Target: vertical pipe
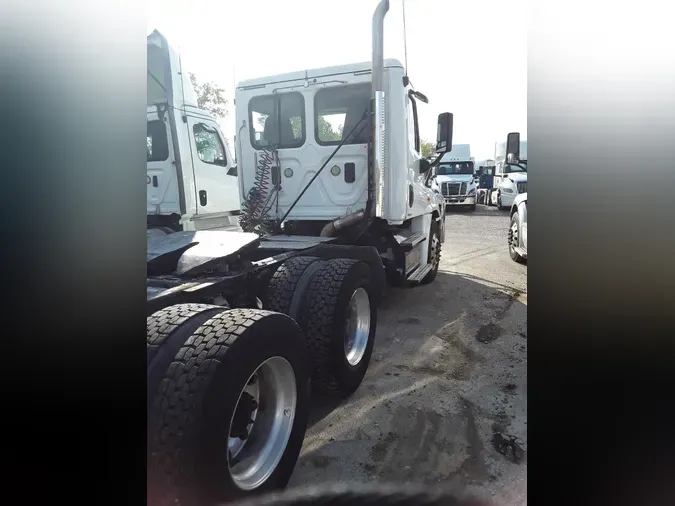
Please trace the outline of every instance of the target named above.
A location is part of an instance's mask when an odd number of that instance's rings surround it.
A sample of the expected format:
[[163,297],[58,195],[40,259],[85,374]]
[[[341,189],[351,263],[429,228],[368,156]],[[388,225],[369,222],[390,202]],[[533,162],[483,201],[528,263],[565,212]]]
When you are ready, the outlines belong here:
[[384,18],[389,9],[389,0],[382,0],[378,5],[373,15],[372,26],[372,93],[371,98],[375,98],[376,91],[383,91],[383,71],[384,61],[383,32]]
[[385,111],[385,95],[383,87],[384,56],[383,35],[384,18],[389,9],[389,0],[382,0],[378,5],[373,15],[372,28],[372,93],[371,97],[373,104],[373,120],[372,124],[373,130],[373,147],[372,172],[370,180],[374,183],[375,203],[375,216],[380,217],[384,216],[385,172],[385,158],[386,154],[385,135],[386,116]]

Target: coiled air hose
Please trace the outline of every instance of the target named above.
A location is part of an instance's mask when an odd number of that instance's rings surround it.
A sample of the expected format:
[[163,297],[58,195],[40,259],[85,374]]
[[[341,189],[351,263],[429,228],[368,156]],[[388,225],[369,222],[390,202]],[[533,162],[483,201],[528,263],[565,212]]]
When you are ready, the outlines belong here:
[[269,149],[263,149],[257,159],[256,170],[253,184],[241,206],[241,212],[239,224],[243,231],[256,233],[261,236],[274,231],[277,221],[268,214],[278,197],[278,187],[271,187],[271,173],[273,167],[279,167],[278,155],[276,147]]

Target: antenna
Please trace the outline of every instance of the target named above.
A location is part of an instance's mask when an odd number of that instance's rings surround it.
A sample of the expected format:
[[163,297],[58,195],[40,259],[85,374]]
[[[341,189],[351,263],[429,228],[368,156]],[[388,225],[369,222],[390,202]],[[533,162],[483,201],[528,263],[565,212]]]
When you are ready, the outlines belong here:
[[403,33],[404,43],[404,48],[405,70],[405,74],[407,78],[408,72],[407,49],[407,32],[406,27],[405,4],[405,0],[402,0],[403,16],[403,29],[404,35]]

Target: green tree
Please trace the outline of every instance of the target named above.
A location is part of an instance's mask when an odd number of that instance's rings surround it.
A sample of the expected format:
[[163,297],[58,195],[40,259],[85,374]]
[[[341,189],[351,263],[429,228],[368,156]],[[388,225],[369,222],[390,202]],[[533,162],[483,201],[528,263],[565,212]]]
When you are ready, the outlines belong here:
[[197,81],[196,75],[190,72],[189,77],[197,95],[197,101],[199,108],[209,111],[212,114],[218,119],[224,119],[227,115],[227,109],[228,101],[225,97],[225,90],[214,82],[208,82],[201,84]]
[[343,125],[340,125],[337,130],[338,131],[334,130],[332,125],[323,117],[318,117],[318,125],[319,139],[325,142],[334,141],[338,141],[342,140],[343,130]]
[[421,143],[421,153],[424,158],[427,158],[432,157],[435,151],[435,143],[431,142],[432,141],[423,140]]

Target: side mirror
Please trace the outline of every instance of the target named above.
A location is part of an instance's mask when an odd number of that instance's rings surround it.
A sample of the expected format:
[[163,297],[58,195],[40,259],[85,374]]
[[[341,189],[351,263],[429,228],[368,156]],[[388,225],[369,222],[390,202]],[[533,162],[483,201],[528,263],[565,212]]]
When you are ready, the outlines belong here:
[[442,113],[438,115],[437,128],[437,138],[435,151],[440,154],[441,153],[450,152],[452,148],[453,118],[453,113]]
[[513,133],[509,133],[507,137],[507,162],[511,164],[516,164],[519,162],[520,154],[520,134],[517,132]]
[[421,174],[425,174],[429,171],[431,167],[431,163],[426,158],[422,158],[419,162],[419,169]]

